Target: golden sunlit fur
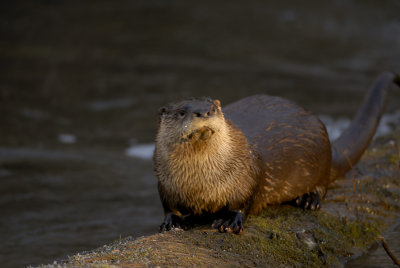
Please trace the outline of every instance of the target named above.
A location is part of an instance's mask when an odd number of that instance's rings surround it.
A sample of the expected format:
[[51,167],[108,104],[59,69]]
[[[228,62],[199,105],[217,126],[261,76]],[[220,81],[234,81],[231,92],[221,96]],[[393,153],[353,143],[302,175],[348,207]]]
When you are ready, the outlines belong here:
[[[229,209],[241,209],[253,193],[257,184],[256,179],[258,171],[255,167],[256,157],[251,150],[243,134],[233,125],[226,123],[219,106],[218,113],[211,118],[191,120],[190,125],[178,126],[167,119],[161,119],[159,131],[156,139],[157,145],[155,156],[155,168],[159,181],[159,186],[161,197],[171,208],[184,207],[195,215],[207,212],[213,213],[228,205]],[[175,141],[168,144],[167,140]],[[188,135],[192,135],[189,140]]]
[[351,126],[338,140],[331,144],[325,126],[316,116],[290,101],[281,98],[264,95],[250,96],[224,107],[224,116],[219,100],[201,99],[192,99],[168,105],[160,109],[160,121],[154,156],[155,171],[158,178],[158,187],[165,214],[165,219],[159,230],[168,230],[175,226],[181,226],[182,215],[190,214],[215,213],[221,211],[233,211],[215,224],[220,230],[240,233],[243,229],[241,215],[257,213],[270,204],[279,204],[285,202],[291,202],[306,209],[317,210],[329,184],[349,170],[359,159],[371,140],[384,108],[388,87],[394,82],[400,84],[400,77],[391,73],[384,73],[378,79],[369,92],[363,105]]

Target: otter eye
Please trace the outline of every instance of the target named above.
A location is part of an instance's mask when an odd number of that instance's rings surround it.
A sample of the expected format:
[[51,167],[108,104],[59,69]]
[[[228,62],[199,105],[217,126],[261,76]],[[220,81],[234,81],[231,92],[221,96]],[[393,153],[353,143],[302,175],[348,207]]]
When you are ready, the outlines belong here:
[[180,110],[179,112],[178,110],[178,115],[181,117],[185,116],[186,112],[185,110]]

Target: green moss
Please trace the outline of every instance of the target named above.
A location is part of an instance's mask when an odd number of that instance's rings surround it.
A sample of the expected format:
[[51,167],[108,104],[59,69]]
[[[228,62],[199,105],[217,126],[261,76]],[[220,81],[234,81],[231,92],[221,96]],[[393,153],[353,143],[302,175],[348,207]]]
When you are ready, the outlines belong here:
[[[377,236],[379,234],[383,224],[379,220],[371,221],[352,221],[345,218],[338,218],[325,213],[318,214],[319,226],[322,228],[318,228],[316,233],[320,235],[321,242],[329,239],[329,243],[335,251],[339,250],[343,252],[351,250],[354,247],[364,247],[371,243]],[[325,245],[329,245],[326,241]]]
[[[282,206],[268,208],[259,216],[249,218],[247,223],[248,227],[243,235],[220,234],[216,231],[199,236],[189,232],[182,234],[196,246],[212,249],[216,257],[227,257],[226,251],[240,257],[242,266],[251,263],[258,265],[267,265],[320,267],[328,263],[334,266],[339,266],[342,258],[351,255],[354,248],[360,248],[365,249],[379,234],[381,226],[379,222],[364,222],[350,221],[345,218],[339,218],[322,211],[316,212],[307,212],[289,207]],[[311,247],[300,237],[304,234],[308,235],[315,245]]]
[[398,154],[393,154],[389,156],[389,162],[396,166],[396,167],[400,167],[400,159]]

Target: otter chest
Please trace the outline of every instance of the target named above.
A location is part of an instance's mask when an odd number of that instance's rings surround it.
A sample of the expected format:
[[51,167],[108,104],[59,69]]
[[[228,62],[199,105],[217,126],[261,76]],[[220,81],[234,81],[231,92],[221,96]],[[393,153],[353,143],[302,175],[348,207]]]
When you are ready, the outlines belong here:
[[170,175],[167,181],[163,182],[164,188],[168,191],[170,196],[174,196],[173,200],[179,205],[184,207],[196,214],[200,214],[203,212],[216,212],[229,203],[229,185],[222,179],[223,177],[215,171],[218,170],[205,160],[199,161],[187,161],[181,161],[180,165],[176,165],[169,171]]

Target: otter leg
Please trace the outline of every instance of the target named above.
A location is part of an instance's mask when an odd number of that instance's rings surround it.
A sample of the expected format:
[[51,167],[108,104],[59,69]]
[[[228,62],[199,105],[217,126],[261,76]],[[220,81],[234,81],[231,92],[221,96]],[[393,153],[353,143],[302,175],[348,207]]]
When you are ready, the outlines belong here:
[[239,234],[244,231],[243,230],[243,213],[240,211],[228,211],[224,216],[223,218],[219,218],[214,221],[212,225],[212,227],[217,229],[221,232],[227,232],[232,233]]
[[165,214],[165,218],[163,223],[161,224],[159,228],[159,232],[169,231],[173,228],[178,228],[185,229],[182,218],[176,214],[172,212],[169,212]]
[[304,209],[311,210],[318,210],[321,206],[321,199],[319,194],[316,190],[315,192],[311,192],[307,194],[305,194],[296,198],[294,201],[295,206],[299,207],[303,207]]

